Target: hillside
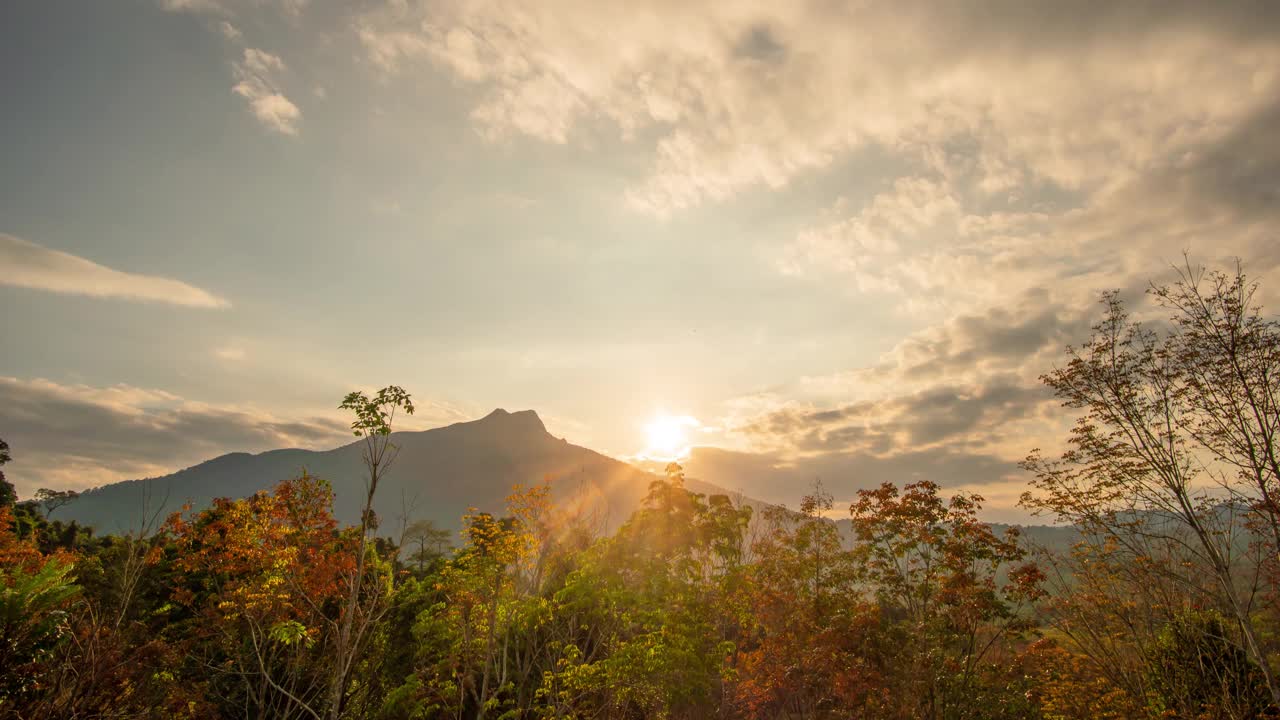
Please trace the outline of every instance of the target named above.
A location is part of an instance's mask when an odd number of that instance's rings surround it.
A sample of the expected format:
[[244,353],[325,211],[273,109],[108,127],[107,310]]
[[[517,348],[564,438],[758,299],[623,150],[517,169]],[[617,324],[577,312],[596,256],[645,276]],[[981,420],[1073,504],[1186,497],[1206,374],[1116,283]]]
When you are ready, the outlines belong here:
[[[401,452],[378,491],[374,506],[387,529],[409,508],[413,519],[430,519],[442,527],[455,528],[469,507],[500,513],[504,500],[514,483],[534,484],[550,478],[556,500],[580,509],[600,530],[614,530],[638,505],[654,476],[630,465],[550,435],[534,410],[508,412],[499,408],[483,418],[426,431],[393,433],[392,439]],[[83,493],[81,497],[58,511],[60,519],[77,521],[107,533],[137,528],[145,514],[166,514],[189,502],[198,509],[217,497],[243,497],[268,488],[280,480],[296,476],[303,470],[329,481],[335,490],[335,513],[340,521],[356,524],[363,493],[364,469],[361,459],[362,443],[355,442],[327,451],[281,449],[256,454],[230,453],[163,477],[114,483]],[[690,480],[689,488],[702,493],[725,492],[719,488]]]

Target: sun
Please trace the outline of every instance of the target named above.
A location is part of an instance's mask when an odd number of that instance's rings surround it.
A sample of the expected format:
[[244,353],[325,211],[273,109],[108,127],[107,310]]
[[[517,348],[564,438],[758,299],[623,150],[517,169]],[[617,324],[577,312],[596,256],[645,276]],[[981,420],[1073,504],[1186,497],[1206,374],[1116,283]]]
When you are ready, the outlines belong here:
[[647,446],[643,455],[655,459],[674,460],[684,457],[689,453],[690,448],[688,434],[688,429],[697,427],[701,424],[693,417],[660,414],[653,417],[644,427],[647,439]]

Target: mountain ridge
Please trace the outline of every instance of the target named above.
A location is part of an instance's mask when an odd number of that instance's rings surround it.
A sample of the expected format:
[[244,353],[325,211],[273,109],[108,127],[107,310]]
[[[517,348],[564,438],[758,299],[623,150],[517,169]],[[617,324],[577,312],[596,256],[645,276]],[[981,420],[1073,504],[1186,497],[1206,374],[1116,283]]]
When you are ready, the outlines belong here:
[[[375,496],[375,509],[387,529],[402,517],[430,520],[445,528],[457,529],[462,515],[472,507],[489,512],[502,513],[504,499],[514,484],[532,485],[547,480],[557,503],[570,503],[603,531],[615,529],[638,506],[656,475],[624,462],[550,434],[536,411],[529,409],[511,412],[499,407],[483,417],[426,430],[394,432],[390,437],[400,451]],[[306,472],[330,482],[335,492],[334,513],[341,522],[356,523],[364,491],[363,440],[357,439],[328,450],[281,448],[254,453],[234,450],[163,476],[122,481],[85,491],[78,499],[59,509],[59,519],[76,521],[107,533],[138,530],[188,503],[197,510],[218,497],[244,497]],[[687,485],[695,492],[732,494],[728,490],[690,479]]]
[[[517,482],[529,486],[549,479],[554,500],[582,515],[601,532],[611,532],[626,520],[646,495],[649,483],[661,476],[658,468],[635,465],[551,435],[535,410],[508,411],[499,407],[484,416],[431,429],[393,432],[390,439],[400,447],[400,454],[381,484],[374,503],[385,533],[392,532],[402,518],[430,520],[442,528],[457,529],[469,508],[496,513],[504,512],[504,499]],[[215,497],[246,497],[306,471],[331,483],[335,492],[334,513],[340,521],[355,524],[364,495],[363,440],[357,439],[327,450],[277,448],[254,453],[239,451],[225,453],[166,475],[115,482],[83,492],[78,499],[58,509],[58,520],[74,520],[102,532],[138,531],[190,503],[194,510],[207,506]],[[697,493],[733,496],[759,510],[771,504],[696,478],[686,478],[686,486]],[[1049,526],[1023,526],[1060,549],[1069,544],[1069,531]],[[848,542],[848,519],[836,520]]]

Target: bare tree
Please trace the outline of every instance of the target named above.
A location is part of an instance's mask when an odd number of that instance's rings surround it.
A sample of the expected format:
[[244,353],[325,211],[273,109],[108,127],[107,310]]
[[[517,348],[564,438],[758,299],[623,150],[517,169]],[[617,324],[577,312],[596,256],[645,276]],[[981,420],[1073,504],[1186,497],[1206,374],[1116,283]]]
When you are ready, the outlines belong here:
[[1280,322],[1263,317],[1261,308],[1254,300],[1257,284],[1248,282],[1238,263],[1233,274],[1193,267],[1189,261],[1179,270],[1179,280],[1172,285],[1152,288],[1152,293],[1164,307],[1172,310],[1173,333],[1168,344],[1180,371],[1183,399],[1193,414],[1187,429],[1198,446],[1204,449],[1217,467],[1206,468],[1235,499],[1248,507],[1280,553],[1280,386]]
[[[1131,320],[1115,292],[1104,296],[1105,315],[1084,346],[1068,349],[1069,363],[1041,377],[1066,406],[1082,412],[1062,456],[1051,460],[1035,450],[1023,465],[1036,474],[1024,505],[1057,516],[1111,542],[1116,549],[1176,580],[1196,603],[1215,607],[1234,622],[1239,644],[1262,673],[1271,698],[1280,703],[1280,694],[1257,623],[1257,604],[1263,581],[1261,556],[1248,550],[1257,540],[1257,518],[1266,518],[1271,538],[1280,550],[1274,498],[1277,478],[1275,448],[1277,382],[1276,323],[1265,319],[1253,299],[1253,288],[1238,267],[1234,276],[1194,269],[1188,264],[1173,285],[1153,287],[1149,293],[1173,314],[1168,329],[1160,333]],[[1163,556],[1177,561],[1152,563]]]

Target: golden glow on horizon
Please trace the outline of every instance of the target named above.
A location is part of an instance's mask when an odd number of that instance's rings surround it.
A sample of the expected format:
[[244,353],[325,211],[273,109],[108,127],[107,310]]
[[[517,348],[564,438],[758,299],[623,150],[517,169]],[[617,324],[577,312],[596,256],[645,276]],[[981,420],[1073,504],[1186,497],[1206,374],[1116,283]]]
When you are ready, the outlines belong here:
[[670,460],[677,460],[688,455],[690,448],[688,429],[700,427],[700,423],[692,416],[675,416],[658,413],[644,427],[648,443],[642,455],[651,459]]

